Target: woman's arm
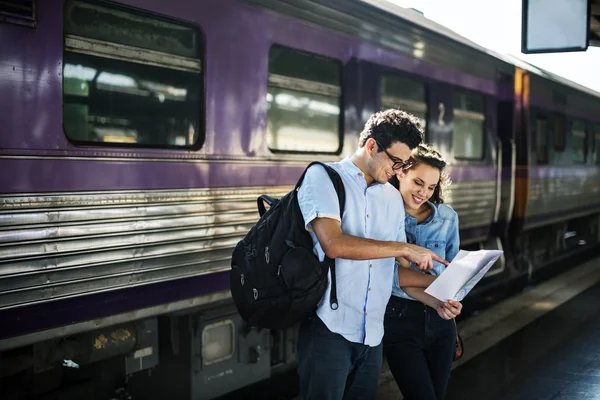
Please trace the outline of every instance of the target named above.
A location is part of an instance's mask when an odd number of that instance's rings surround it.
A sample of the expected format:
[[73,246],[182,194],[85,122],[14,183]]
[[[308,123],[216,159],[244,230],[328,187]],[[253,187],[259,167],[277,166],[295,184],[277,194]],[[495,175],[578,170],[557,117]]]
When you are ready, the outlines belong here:
[[428,274],[424,274],[409,268],[405,267],[400,263],[398,270],[398,282],[401,287],[416,287],[425,288],[429,286],[436,278],[435,276]]
[[402,289],[407,295],[432,308],[437,310],[440,305],[443,304],[441,301],[430,295],[424,292],[425,289],[420,287],[402,287]]
[[460,314],[462,309],[462,305],[459,301],[451,300],[447,302],[443,302],[424,292],[424,288],[410,287],[402,287],[402,289],[406,294],[424,304],[436,310],[438,314],[442,319],[449,320],[454,318]]

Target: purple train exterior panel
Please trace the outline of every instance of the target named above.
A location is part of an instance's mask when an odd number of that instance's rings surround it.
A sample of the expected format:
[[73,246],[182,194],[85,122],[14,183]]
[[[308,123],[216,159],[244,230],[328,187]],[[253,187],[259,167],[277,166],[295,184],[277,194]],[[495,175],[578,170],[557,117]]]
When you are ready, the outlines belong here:
[[[125,254],[133,260],[141,254],[154,254],[155,246],[171,246],[173,252],[182,252],[168,232],[163,237],[149,227],[175,226],[173,221],[189,221],[194,225],[178,226],[185,249],[200,239],[198,260],[216,260],[211,270],[227,271],[226,248],[255,220],[254,200],[257,192],[291,186],[314,155],[283,155],[270,153],[266,140],[268,53],[274,43],[340,60],[344,65],[355,59],[418,76],[426,82],[444,82],[432,96],[451,100],[450,84],[494,98],[500,92],[495,81],[383,48],[234,0],[209,0],[198,3],[131,0],[122,3],[200,26],[203,36],[202,70],[204,82],[203,121],[205,140],[200,150],[170,150],[74,145],[63,132],[63,1],[39,2],[39,23],[35,31],[4,25],[0,37],[0,91],[5,94],[0,100],[0,121],[4,134],[0,136],[0,168],[11,173],[0,175],[0,192],[5,194],[2,207],[15,209],[15,242],[7,261],[12,272],[21,258],[31,259],[27,276],[5,275],[5,282],[17,282],[29,295],[21,298],[8,294],[3,301],[3,319],[8,320],[20,312],[34,324],[22,323],[12,331],[12,335],[55,325],[49,318],[36,318],[46,302],[57,310],[90,306],[86,315],[72,311],[71,322],[198,296],[227,289],[222,284],[205,286],[205,278],[194,278],[194,270],[181,258],[173,265],[160,264],[161,270],[174,270],[172,274],[159,275],[151,257],[131,272],[131,288],[123,290],[128,281],[117,277],[103,263],[116,261]],[[485,197],[476,210],[464,201],[462,235],[465,242],[488,238],[493,210],[498,201],[497,172],[492,159],[492,139],[486,144],[485,159],[475,165],[457,164],[451,171],[457,198],[471,199],[481,193]],[[353,153],[359,131],[377,99],[347,90],[346,113],[356,115],[354,123],[346,124],[341,154],[321,158],[332,161]],[[140,191],[187,190],[189,215],[164,210],[166,205],[175,211],[182,200],[180,192],[141,199]],[[85,197],[87,192],[125,213],[117,223],[113,214],[105,216]],[[120,225],[121,245],[112,249],[102,235]],[[24,240],[31,235],[49,240],[47,261],[40,259],[38,243]],[[225,220],[227,225],[206,225],[208,220],[197,212],[226,207],[222,217],[211,217],[212,224]],[[27,223],[33,214],[38,222],[58,221],[63,225],[53,233],[47,226]],[[89,220],[73,211],[78,204],[84,204],[89,215],[100,216]],[[111,298],[108,289],[115,293],[109,313],[95,307]],[[128,215],[159,215],[160,219],[132,221]],[[178,290],[191,279],[198,283],[197,290]],[[35,291],[45,292],[56,283],[62,288],[36,298]],[[442,132],[438,143],[449,148],[447,132]],[[85,254],[80,261],[69,258],[77,248]],[[88,265],[95,265],[98,276],[91,282]],[[432,114],[430,124],[434,130],[439,116]],[[488,119],[495,121],[495,110],[489,110]],[[244,204],[241,209],[228,208],[229,204]],[[153,287],[157,290],[155,299],[149,300]],[[44,208],[52,207],[54,214],[45,214]],[[203,239],[199,226],[209,235]],[[128,211],[132,205],[143,211]],[[197,274],[203,273],[203,266],[197,266]],[[487,135],[495,136],[493,125]],[[450,113],[443,118],[450,125]],[[93,255],[102,248],[102,257]]]

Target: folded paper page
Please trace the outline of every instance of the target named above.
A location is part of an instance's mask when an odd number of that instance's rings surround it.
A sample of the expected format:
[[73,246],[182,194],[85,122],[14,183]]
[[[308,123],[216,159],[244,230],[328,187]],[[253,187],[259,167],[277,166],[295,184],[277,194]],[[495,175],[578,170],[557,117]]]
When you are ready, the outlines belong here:
[[495,250],[488,250],[470,251],[460,250],[456,257],[437,279],[424,291],[437,299],[444,301],[451,299],[461,301],[472,289],[480,280],[503,253],[503,251]]

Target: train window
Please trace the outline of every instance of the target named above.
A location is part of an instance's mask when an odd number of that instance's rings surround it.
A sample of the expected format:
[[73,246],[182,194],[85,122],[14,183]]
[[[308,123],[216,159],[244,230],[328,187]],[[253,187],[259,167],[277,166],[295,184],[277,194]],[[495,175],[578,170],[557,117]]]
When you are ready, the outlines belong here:
[[548,154],[549,150],[548,145],[548,123],[546,119],[541,117],[537,117],[535,126],[536,148],[536,160],[538,164],[548,164]]
[[600,165],[600,124],[596,124],[594,128],[593,143],[594,141],[593,150],[593,160],[595,164]]
[[586,134],[585,123],[580,120],[574,120],[572,127],[572,158],[574,163],[578,163],[582,164],[585,163],[587,150],[586,143]]
[[482,159],[484,154],[484,139],[485,125],[484,102],[484,96],[475,94],[462,92],[455,92],[453,98],[453,120],[452,143],[454,155],[455,159]]
[[202,38],[197,29],[183,24],[104,3],[94,3],[78,0],[68,0],[65,4],[64,28],[65,42],[63,77],[63,112],[65,133],[72,142],[86,144],[173,148],[201,147],[204,135],[200,129],[200,100],[202,80],[201,71]]
[[553,136],[553,146],[555,151],[560,152],[565,150],[566,144],[566,127],[565,116],[556,112],[554,115]]
[[426,95],[426,88],[423,83],[404,77],[393,75],[384,75],[381,79],[381,109],[397,108],[410,113],[418,117],[424,129],[426,128],[426,116],[427,112]]
[[289,49],[275,45],[269,51],[269,70],[267,100],[267,143],[270,150],[276,152],[338,153],[341,148],[341,65],[338,61],[315,55]]

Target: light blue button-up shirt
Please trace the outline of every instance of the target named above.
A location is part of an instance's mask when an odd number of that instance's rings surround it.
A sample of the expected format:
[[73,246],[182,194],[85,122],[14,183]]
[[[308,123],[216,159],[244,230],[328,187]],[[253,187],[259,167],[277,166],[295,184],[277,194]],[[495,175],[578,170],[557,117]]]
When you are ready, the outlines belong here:
[[[332,310],[329,303],[331,284],[330,273],[327,290],[317,309],[317,314],[329,329],[352,342],[373,346],[380,345],[383,335],[383,322],[385,310],[391,294],[395,260],[391,258],[384,259],[358,260],[336,259],[336,287],[339,309]],[[341,221],[342,230],[345,234],[383,241],[406,242],[404,227],[404,208],[402,198],[397,190],[389,184],[374,184],[368,187],[361,170],[347,157],[339,163],[327,163],[339,173],[344,184],[346,198],[344,214]],[[323,167],[317,165],[311,167],[307,172],[298,193],[299,204],[306,226],[313,239],[315,253],[323,261],[324,253],[310,224],[316,218],[330,218],[340,221],[340,209],[337,195],[330,179]]]
[[[429,202],[428,203],[432,208],[433,212],[428,219],[417,225],[417,219],[406,213],[405,222],[406,236],[408,242],[430,250],[439,256],[450,262],[452,261],[459,251],[459,226],[457,213],[449,206],[445,204],[436,204]],[[393,295],[411,300],[415,300],[404,292],[401,288],[398,282],[398,274],[396,265],[394,272],[394,276]],[[433,268],[429,273],[438,277],[443,271],[445,266],[435,260]],[[414,267],[411,263],[411,268],[419,272],[424,273]]]

